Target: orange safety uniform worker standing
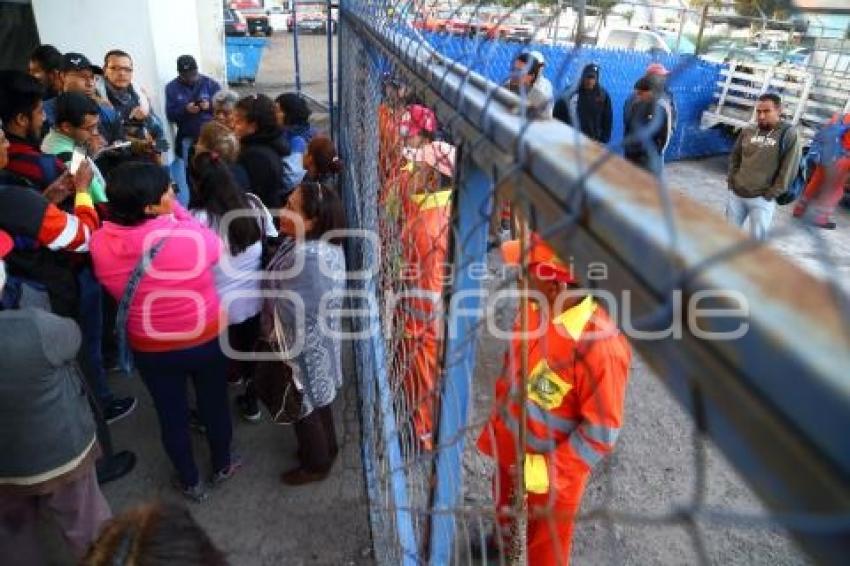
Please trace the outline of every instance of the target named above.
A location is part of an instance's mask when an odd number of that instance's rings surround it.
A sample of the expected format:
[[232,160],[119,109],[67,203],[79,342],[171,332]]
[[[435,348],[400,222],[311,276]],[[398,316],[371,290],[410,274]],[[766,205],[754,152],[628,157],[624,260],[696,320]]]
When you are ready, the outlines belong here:
[[845,185],[850,177],[850,114],[832,116],[826,127],[840,123],[847,128],[836,147],[831,150],[842,153],[834,162],[827,166],[823,164],[817,164],[815,170],[806,186],[802,196],[795,206],[793,213],[795,217],[803,217],[810,206],[816,207],[813,222],[816,226],[829,229],[835,229],[836,225],[832,217],[837,206],[844,194]]
[[387,192],[393,192],[392,187],[398,180],[398,170],[404,162],[400,153],[402,141],[399,131],[399,125],[406,108],[404,101],[407,95],[407,87],[396,77],[391,73],[385,73],[382,80],[384,95],[384,100],[378,107],[378,137],[379,141],[378,156],[378,170],[380,191],[379,196],[379,203],[383,204]]
[[427,141],[436,129],[436,118],[431,110],[421,106],[413,106],[402,121],[402,133],[409,144],[402,152],[406,162],[402,168],[399,186],[402,197],[402,211],[400,241],[403,264],[400,279],[403,284],[401,299],[399,303],[400,324],[403,334],[400,346],[405,357],[402,362],[403,384],[414,430],[421,448],[429,450],[433,447],[433,418],[439,383],[443,323],[442,310],[442,292],[446,277],[453,175],[455,154],[454,147],[444,142]]
[[[527,252],[531,290],[536,290],[546,300],[528,303],[528,376],[522,375],[522,333],[516,332],[506,356],[503,374],[496,382],[495,408],[478,441],[479,450],[495,459],[497,466],[494,491],[501,541],[490,540],[491,550],[510,548],[510,533],[514,516],[509,513],[514,502],[517,466],[522,464],[527,498],[527,564],[535,566],[564,565],[569,563],[573,525],[587,481],[594,465],[612,450],[623,423],[623,409],[631,356],[630,346],[602,307],[588,294],[581,293],[571,272],[544,241],[533,235]],[[519,393],[524,383],[527,389],[526,414],[527,440],[523,455],[518,445]],[[502,250],[506,263],[520,264],[520,243],[515,240],[503,243]]]

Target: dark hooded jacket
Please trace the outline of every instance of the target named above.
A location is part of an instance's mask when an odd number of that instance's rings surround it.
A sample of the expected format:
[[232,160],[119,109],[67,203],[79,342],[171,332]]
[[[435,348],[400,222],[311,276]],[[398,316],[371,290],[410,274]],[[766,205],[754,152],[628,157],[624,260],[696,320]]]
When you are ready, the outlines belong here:
[[282,158],[290,154],[290,147],[281,134],[280,129],[267,132],[257,132],[241,139],[238,163],[244,170],[247,176],[248,188],[251,192],[257,195],[268,208],[280,208],[284,203],[285,188],[283,183]]
[[[624,156],[630,161],[656,174],[660,174],[663,162],[663,157],[671,136],[671,111],[666,99],[653,94],[652,100],[643,101],[632,95],[626,102],[624,109]],[[641,131],[649,128],[648,140],[644,142],[640,138]]]
[[[589,64],[584,67],[579,84],[568,90],[556,101],[553,116],[567,124],[573,125],[571,117],[576,114],[580,131],[588,137],[602,143],[609,143],[611,136],[613,116],[610,96],[600,83],[599,67],[594,64]],[[584,76],[595,71],[597,82],[593,89],[585,89],[582,85]]]

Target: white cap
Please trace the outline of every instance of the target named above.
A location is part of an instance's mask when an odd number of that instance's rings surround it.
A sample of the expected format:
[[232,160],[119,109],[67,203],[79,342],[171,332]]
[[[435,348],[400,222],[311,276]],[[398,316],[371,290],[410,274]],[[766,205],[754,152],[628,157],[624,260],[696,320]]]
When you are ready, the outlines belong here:
[[543,55],[540,51],[536,50],[527,51],[530,57],[534,58],[540,65],[545,65],[545,59]]

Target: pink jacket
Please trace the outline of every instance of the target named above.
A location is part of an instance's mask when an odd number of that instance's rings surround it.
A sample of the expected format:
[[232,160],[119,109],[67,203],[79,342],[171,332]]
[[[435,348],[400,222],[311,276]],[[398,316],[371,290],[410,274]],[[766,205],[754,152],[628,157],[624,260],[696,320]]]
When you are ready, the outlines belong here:
[[193,218],[185,209],[175,202],[173,215],[163,215],[135,226],[124,226],[107,221],[91,236],[90,249],[96,275],[99,281],[116,300],[120,301],[130,276],[140,259],[143,249],[147,250],[164,237],[166,241],[141,279],[130,305],[127,322],[128,339],[132,348],[141,351],[168,351],[189,348],[206,342],[216,337],[223,328],[220,305],[212,268],[219,261],[222,245],[218,236]]

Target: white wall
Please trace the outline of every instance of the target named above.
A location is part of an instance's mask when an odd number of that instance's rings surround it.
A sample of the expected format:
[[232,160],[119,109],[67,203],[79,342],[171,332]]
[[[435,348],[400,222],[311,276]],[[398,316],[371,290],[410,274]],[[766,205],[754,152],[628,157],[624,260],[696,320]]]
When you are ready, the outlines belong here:
[[220,0],[33,0],[32,4],[41,42],[55,45],[62,53],[71,51],[83,53],[95,64],[102,65],[104,53],[116,48],[129,52],[134,60],[134,81],[145,88],[153,97],[155,110],[164,120],[164,90],[166,84],[177,76],[176,59],[183,54],[192,54],[197,59],[202,73],[210,75],[221,83],[224,78],[224,39]]
[[222,4],[221,0],[196,0],[198,24],[199,29],[200,51],[199,65],[205,74],[214,78],[223,86],[225,81],[226,63],[226,58],[224,46],[224,26]]

